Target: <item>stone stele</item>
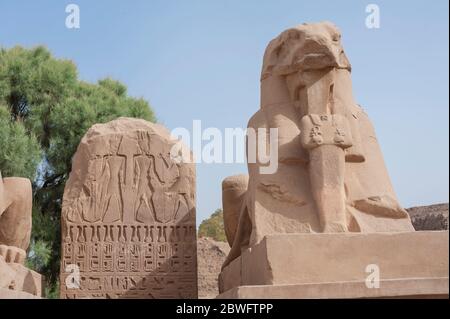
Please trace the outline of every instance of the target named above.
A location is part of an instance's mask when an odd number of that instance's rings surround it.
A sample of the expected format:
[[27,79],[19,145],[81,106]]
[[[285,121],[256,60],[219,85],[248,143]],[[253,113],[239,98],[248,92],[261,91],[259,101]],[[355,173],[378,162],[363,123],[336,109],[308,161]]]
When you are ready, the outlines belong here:
[[23,265],[26,257],[26,251],[29,247],[32,222],[32,191],[30,179],[13,177],[9,178],[3,178],[0,171],[0,299],[27,299],[40,298],[42,293],[41,287],[42,281],[41,275],[27,268]]
[[[440,296],[448,295],[448,232],[415,232],[407,213],[400,205],[391,184],[374,129],[366,113],[354,100],[351,79],[351,67],[341,44],[341,33],[331,22],[298,25],[283,32],[269,43],[264,56],[261,80],[261,107],[249,121],[248,128],[278,128],[278,168],[275,174],[263,174],[261,160],[248,164],[249,176],[232,176],[223,181],[223,203],[225,230],[231,250],[223,266],[219,282],[221,298],[290,298]],[[265,141],[247,139],[248,151],[261,147]],[[365,280],[379,276],[379,289],[371,289]],[[268,141],[266,149],[273,148]]]
[[82,140],[72,161],[72,170],[64,192],[62,217],[61,298],[197,298],[196,226],[195,221],[195,165],[171,160],[171,147],[176,143],[164,127],[141,120],[128,118],[120,118],[105,124],[98,124],[91,127]]

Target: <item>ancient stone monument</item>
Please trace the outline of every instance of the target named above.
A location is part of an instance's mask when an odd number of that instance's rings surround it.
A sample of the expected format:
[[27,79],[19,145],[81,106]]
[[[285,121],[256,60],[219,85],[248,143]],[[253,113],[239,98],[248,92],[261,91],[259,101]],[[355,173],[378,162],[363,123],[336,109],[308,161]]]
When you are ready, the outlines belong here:
[[175,141],[171,140],[168,131],[162,126],[137,119],[121,118],[108,123],[94,125],[83,138],[73,159],[70,177],[66,185],[63,199],[62,220],[61,298],[197,298],[197,291],[195,204],[195,164],[179,163],[173,160],[170,153]]
[[[340,32],[332,23],[304,24],[285,31],[269,43],[264,56],[261,80],[261,108],[249,121],[248,128],[278,128],[278,171],[274,174],[261,174],[261,161],[248,164],[249,176],[233,176],[223,181],[223,203],[225,228],[231,250],[220,275],[220,298],[248,298],[273,297],[298,298],[414,296],[425,295],[437,296],[448,295],[448,232],[415,232],[407,213],[399,204],[388,175],[374,129],[366,113],[355,101],[352,94],[351,67],[342,47]],[[371,289],[366,279],[379,274],[378,289]],[[261,147],[260,142],[248,139],[248,150]]]
[[25,178],[3,178],[0,171],[0,298],[11,298],[15,299],[30,298],[37,298],[42,295],[41,284],[42,280],[39,274],[27,268],[23,265],[26,257],[26,252],[30,242],[32,219],[32,193],[31,182]]

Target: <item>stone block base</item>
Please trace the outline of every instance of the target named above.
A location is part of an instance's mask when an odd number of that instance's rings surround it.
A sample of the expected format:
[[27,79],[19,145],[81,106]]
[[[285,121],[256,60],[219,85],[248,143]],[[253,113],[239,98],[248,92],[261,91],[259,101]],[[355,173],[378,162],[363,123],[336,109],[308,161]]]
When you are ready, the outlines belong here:
[[0,299],[19,299],[40,298],[42,295],[42,276],[34,271],[27,268],[21,264],[17,263],[7,263],[1,255],[0,257]]
[[[219,298],[374,298],[437,297],[448,296],[449,286],[449,231],[435,232],[376,233],[368,234],[354,233],[324,234],[291,234],[266,236],[259,244],[243,252],[241,256],[224,268],[219,277],[220,293]],[[379,288],[368,288],[368,285],[373,287],[378,277]]]
[[0,299],[41,299],[41,297],[25,292],[21,291],[13,290],[8,289],[0,288]]
[[380,288],[368,288],[364,282],[344,282],[313,284],[276,285],[242,286],[233,288],[215,298],[220,299],[315,299],[378,298],[431,298],[448,299],[449,283],[448,278],[421,279],[413,278],[411,279],[387,280],[380,280]]

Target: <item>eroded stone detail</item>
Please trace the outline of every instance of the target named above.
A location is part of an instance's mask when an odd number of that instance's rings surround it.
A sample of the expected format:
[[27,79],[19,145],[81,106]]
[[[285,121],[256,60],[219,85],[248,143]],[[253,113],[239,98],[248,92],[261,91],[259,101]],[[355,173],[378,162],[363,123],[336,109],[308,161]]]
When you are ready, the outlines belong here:
[[23,265],[26,257],[26,251],[29,247],[32,222],[32,189],[30,179],[13,177],[3,179],[0,171],[0,294],[2,298],[16,297],[25,298],[31,298],[40,297],[42,293],[41,288],[41,276],[37,273],[27,268]]
[[[161,126],[141,120],[122,118],[103,125],[94,125],[82,140],[73,160],[72,172],[65,188],[62,215],[61,297],[66,298],[197,298],[195,204],[195,168],[193,164],[181,164],[173,162],[170,157],[172,142],[167,131]],[[66,270],[75,264],[80,270],[80,288],[70,288],[71,271]]]

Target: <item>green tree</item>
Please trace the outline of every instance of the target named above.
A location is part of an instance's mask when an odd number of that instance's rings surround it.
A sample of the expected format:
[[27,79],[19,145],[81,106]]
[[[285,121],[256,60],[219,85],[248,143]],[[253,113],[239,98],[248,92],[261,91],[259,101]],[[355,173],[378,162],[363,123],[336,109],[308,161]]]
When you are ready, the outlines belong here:
[[22,123],[19,121],[11,121],[10,114],[5,106],[0,104],[0,170],[3,176],[22,176],[34,179],[36,172],[36,168],[41,158],[41,148],[36,138],[33,134],[29,134]]
[[208,219],[206,219],[200,224],[198,234],[199,237],[209,237],[217,241],[227,242],[225,231],[224,229],[223,212],[221,209],[217,209]]
[[78,80],[76,65],[72,61],[55,59],[45,47],[40,46],[32,49],[17,47],[9,49],[0,49],[0,170],[4,176],[20,176],[30,178],[33,182],[33,226],[28,265],[44,275],[48,284],[45,288],[52,296],[56,296],[59,273],[60,247],[60,214],[64,186],[71,168],[71,160],[81,139],[89,127],[96,123],[104,123],[121,116],[140,118],[155,122],[155,115],[146,100],[128,97],[126,85],[108,78],[101,80],[95,85]]

